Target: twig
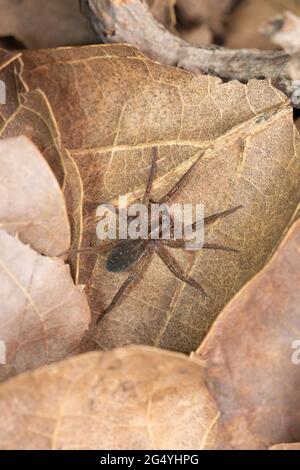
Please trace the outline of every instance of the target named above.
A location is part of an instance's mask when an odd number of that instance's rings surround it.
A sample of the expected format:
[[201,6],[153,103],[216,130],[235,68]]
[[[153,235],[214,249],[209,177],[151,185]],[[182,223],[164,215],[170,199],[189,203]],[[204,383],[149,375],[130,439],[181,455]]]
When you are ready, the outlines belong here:
[[[211,74],[226,80],[236,79],[245,83],[252,78],[270,78],[273,84],[290,96],[295,92],[295,78],[291,77],[289,67],[291,56],[285,52],[277,51],[263,51],[252,49],[233,50],[214,46],[196,47],[169,32],[154,19],[144,0],[81,0],[83,9],[89,17],[97,33],[104,43],[128,43],[137,47],[145,54],[153,59],[165,64],[179,67],[197,73]],[[300,88],[300,81],[296,86],[296,90]]]

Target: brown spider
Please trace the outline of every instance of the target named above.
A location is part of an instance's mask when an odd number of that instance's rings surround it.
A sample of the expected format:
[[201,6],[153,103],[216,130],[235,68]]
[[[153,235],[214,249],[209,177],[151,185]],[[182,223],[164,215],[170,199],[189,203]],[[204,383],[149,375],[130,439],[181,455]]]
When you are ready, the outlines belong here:
[[[157,254],[161,260],[174,275],[183,282],[199,290],[203,296],[207,297],[206,293],[197,281],[183,273],[176,260],[166,248],[186,249],[186,240],[164,239],[160,238],[156,239],[151,238],[152,233],[149,225],[148,239],[132,239],[118,240],[102,247],[110,250],[106,264],[106,269],[110,272],[130,272],[129,276],[121,286],[106,309],[101,313],[96,323],[98,324],[102,318],[110,312],[121,300],[123,295],[136,280],[145,269],[147,264],[153,253]],[[168,202],[190,175],[202,154],[166,195],[158,201],[155,202],[151,197],[151,191],[156,172],[157,166],[158,148],[154,146],[152,154],[152,160],[150,172],[143,200],[143,204],[147,206],[149,213],[152,204],[163,204]],[[221,218],[229,215],[235,212],[244,206],[238,206],[217,214],[212,215],[204,219],[204,225],[208,225]],[[233,252],[237,252],[237,250],[219,245],[205,243],[202,248],[213,250],[220,250]],[[196,222],[192,225],[192,229],[195,230]],[[158,228],[161,236],[161,227]]]

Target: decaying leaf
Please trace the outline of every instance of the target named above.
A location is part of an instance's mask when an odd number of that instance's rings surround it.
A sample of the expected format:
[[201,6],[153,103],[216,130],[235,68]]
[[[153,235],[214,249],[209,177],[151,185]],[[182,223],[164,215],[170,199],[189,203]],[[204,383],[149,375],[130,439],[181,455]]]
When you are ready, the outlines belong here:
[[[75,287],[71,277],[69,267],[61,260],[42,256],[20,241],[1,229],[0,237],[0,333],[2,361],[6,364],[0,365],[0,380],[27,370],[62,359],[76,351],[83,335],[89,324],[90,318],[90,312],[85,295],[81,288]],[[3,361],[3,346],[5,350],[5,360]]]
[[298,0],[263,0],[244,0],[238,3],[231,16],[228,23],[225,44],[228,47],[237,48],[247,48],[247,47],[263,49],[276,49],[277,46],[267,37],[263,35],[260,31],[270,19],[276,15],[281,13],[286,10],[289,10],[297,15],[300,15],[300,6]]
[[85,294],[81,288],[75,287],[68,266],[61,260],[39,255],[59,256],[68,251],[70,246],[70,228],[63,196],[55,177],[36,147],[25,136],[0,140],[0,335],[1,347],[5,349],[5,359],[0,367],[0,380],[29,369],[67,357],[76,350],[90,322],[90,313]]
[[[101,347],[106,348],[132,343],[141,343],[188,352],[197,346],[222,308],[243,285],[262,268],[278,244],[297,211],[300,194],[299,134],[293,124],[292,111],[286,98],[267,81],[250,81],[247,86],[234,81],[226,83],[209,76],[197,76],[181,70],[160,65],[144,57],[134,47],[115,45],[24,52],[23,57],[25,68],[20,76],[31,90],[27,97],[40,92],[50,104],[57,123],[62,162],[66,160],[64,189],[74,227],[78,231],[73,235],[75,249],[97,245],[95,211],[99,203],[112,202],[117,205],[119,194],[127,195],[129,204],[142,197],[148,179],[152,148],[157,145],[159,149],[158,170],[152,195],[156,198],[164,195],[199,157],[204,151],[191,176],[170,202],[204,203],[206,216],[242,204],[244,209],[210,227],[206,235],[207,242],[215,242],[238,249],[240,254],[206,251],[202,250],[191,256],[178,251],[173,252],[184,270],[198,280],[210,297],[206,299],[174,277],[155,255],[148,268],[119,305],[103,319],[93,334]],[[95,320],[115,295],[127,275],[110,273],[105,269],[106,257],[99,251],[99,256],[81,255],[75,269],[76,279],[87,286],[89,300]]]
[[205,362],[205,381],[209,387],[212,397],[216,400],[220,413],[214,432],[214,447],[229,449],[266,449],[273,445],[285,442],[299,442],[300,434],[299,398],[300,374],[299,357],[300,323],[299,309],[300,301],[300,220],[294,224],[268,266],[248,284],[228,305],[221,314],[198,352],[198,356]]
[[98,42],[96,36],[88,22],[81,13],[79,7],[79,0],[8,0],[0,0],[0,7],[1,11],[0,22],[0,37],[12,36],[27,47],[33,48],[50,47],[56,47],[60,46],[93,43]]
[[58,184],[48,165],[34,145],[25,137],[0,140],[0,227],[10,233],[17,234],[22,241],[31,245],[36,251],[51,256],[58,256],[69,251],[70,245],[70,228],[64,200]]
[[191,360],[180,354],[165,352],[144,347],[134,347],[107,353],[91,353],[20,376],[1,385],[0,390],[0,449],[118,449],[198,449],[205,444],[208,431],[207,422],[213,424],[217,414],[215,406],[205,389],[201,376],[202,366],[196,361]]

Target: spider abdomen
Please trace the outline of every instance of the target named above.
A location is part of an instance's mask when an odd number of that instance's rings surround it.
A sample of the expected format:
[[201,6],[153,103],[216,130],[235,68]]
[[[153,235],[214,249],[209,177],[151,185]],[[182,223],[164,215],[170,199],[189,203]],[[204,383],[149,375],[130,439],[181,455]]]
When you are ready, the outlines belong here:
[[147,242],[146,240],[139,239],[135,240],[129,239],[124,241],[122,244],[112,250],[107,259],[106,267],[109,272],[125,272],[129,270],[139,261],[143,254],[146,248]]

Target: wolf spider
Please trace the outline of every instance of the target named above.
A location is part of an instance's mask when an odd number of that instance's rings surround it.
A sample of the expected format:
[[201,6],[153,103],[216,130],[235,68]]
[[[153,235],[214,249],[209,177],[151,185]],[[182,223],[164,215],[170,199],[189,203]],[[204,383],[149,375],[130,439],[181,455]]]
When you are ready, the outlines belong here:
[[[147,239],[133,239],[117,240],[107,245],[102,246],[102,248],[108,248],[110,252],[107,259],[106,268],[109,272],[130,272],[128,277],[121,286],[106,309],[100,315],[96,323],[98,324],[102,318],[110,312],[122,300],[123,295],[138,278],[145,269],[152,255],[156,253],[169,270],[180,280],[190,286],[196,289],[206,298],[207,295],[199,283],[194,279],[184,273],[176,260],[166,247],[177,249],[182,249],[186,248],[186,240],[158,239],[151,239],[152,232],[149,225]],[[154,201],[151,197],[151,192],[157,169],[158,147],[153,147],[151,167],[147,184],[142,203],[147,206],[149,213],[152,204],[162,204],[167,203],[189,177],[202,154],[197,159],[189,169],[169,191],[169,192],[158,201]],[[244,206],[238,206],[204,218],[204,226],[208,225],[221,218],[229,216]],[[219,245],[206,243],[201,247],[204,249],[237,252],[237,250]],[[192,224],[192,229],[195,230],[197,221]],[[161,227],[158,228],[161,236]]]

